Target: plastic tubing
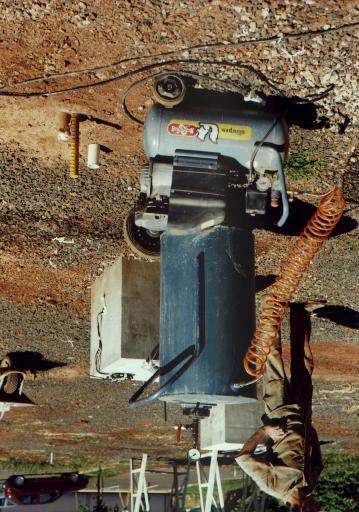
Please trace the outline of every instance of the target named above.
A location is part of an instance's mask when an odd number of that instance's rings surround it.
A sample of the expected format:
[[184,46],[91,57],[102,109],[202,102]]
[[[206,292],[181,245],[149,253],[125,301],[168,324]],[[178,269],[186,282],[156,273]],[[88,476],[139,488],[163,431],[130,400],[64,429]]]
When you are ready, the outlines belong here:
[[269,292],[262,301],[260,318],[252,340],[243,361],[246,372],[258,380],[264,375],[266,362],[272,346],[279,332],[287,307],[298,287],[314,256],[329,236],[343,214],[345,203],[342,191],[336,187],[323,197],[318,208],[304,229],[303,233],[299,236],[293,248],[281,269],[278,278]]

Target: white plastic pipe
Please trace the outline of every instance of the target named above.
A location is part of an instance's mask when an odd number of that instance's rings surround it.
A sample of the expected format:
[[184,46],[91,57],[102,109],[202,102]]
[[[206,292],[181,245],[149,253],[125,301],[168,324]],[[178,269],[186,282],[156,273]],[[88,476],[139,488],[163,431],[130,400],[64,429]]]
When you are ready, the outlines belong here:
[[99,165],[99,157],[100,145],[98,144],[89,144],[88,147],[88,158],[87,165],[89,169],[97,170],[100,166]]

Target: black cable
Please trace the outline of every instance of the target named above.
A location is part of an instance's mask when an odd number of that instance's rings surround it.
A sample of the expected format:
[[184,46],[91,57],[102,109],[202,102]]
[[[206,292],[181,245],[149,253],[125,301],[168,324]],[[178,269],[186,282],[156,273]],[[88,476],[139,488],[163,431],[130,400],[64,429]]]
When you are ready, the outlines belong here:
[[[200,353],[196,345],[191,345],[164,367],[160,367],[131,397],[129,400],[129,406],[132,408],[142,407],[143,405],[147,405],[160,397],[164,393],[165,389],[171,385],[180,378],[194,362],[198,357]],[[183,363],[181,367],[163,384],[158,389],[158,390],[151,395],[143,399],[139,400],[140,397],[151,383],[156,380],[159,376],[163,376],[178,367],[180,363]]]
[[[122,96],[122,100],[121,104],[122,110],[129,119],[142,126],[144,125],[144,122],[132,114],[128,109],[126,101],[128,95],[135,87],[152,79],[170,73],[179,73],[182,75],[189,76],[193,78],[200,78],[220,83],[226,87],[230,84],[235,90],[237,92],[243,93],[243,87],[238,85],[229,79],[222,79],[205,74],[198,73],[181,69],[180,71],[176,70],[166,70],[149,75],[132,83],[125,91]],[[305,98],[299,99],[295,99],[294,102],[298,104],[318,101],[327,95],[334,88],[333,84],[319,94],[313,94],[309,95]]]
[[264,73],[256,68],[252,64],[242,63],[236,63],[227,61],[207,60],[205,61],[197,59],[175,59],[156,63],[152,63],[141,67],[110,78],[91,83],[78,85],[73,87],[47,92],[32,91],[24,92],[15,92],[2,89],[0,92],[0,96],[21,97],[37,97],[42,96],[46,97],[58,95],[70,92],[76,92],[87,88],[103,86],[113,82],[123,80],[140,73],[168,65],[189,64],[199,64],[216,65],[226,67],[234,67],[247,70],[255,74],[274,91],[280,94],[284,93],[276,86],[272,82]]
[[[33,83],[71,76],[77,76],[81,74],[103,71],[126,64],[139,62],[146,59],[162,58],[180,54],[186,52],[219,49],[224,49],[233,47],[263,43],[269,43],[291,39],[310,37],[315,37],[326,34],[343,30],[355,29],[359,26],[359,22],[353,22],[336,27],[332,27],[328,29],[320,29],[294,33],[288,33],[277,36],[270,36],[261,38],[237,41],[238,42],[225,43],[221,42],[200,44],[173,50],[152,54],[125,58],[107,65],[97,66],[90,68],[84,68],[79,70],[60,73],[56,73],[27,80],[13,84],[11,87],[17,87],[21,85],[26,85]],[[0,91],[7,89],[9,87],[2,87]]]
[[110,374],[101,370],[101,366],[102,350],[103,347],[102,342],[102,325],[103,315],[105,311],[105,307],[103,307],[101,311],[98,313],[97,318],[97,326],[98,344],[98,348],[95,355],[95,368],[97,373],[105,376],[109,376]]
[[[149,75],[141,79],[137,80],[130,85],[123,94],[122,99],[122,109],[125,114],[133,121],[140,125],[144,125],[144,122],[133,115],[129,110],[126,103],[126,99],[131,90],[137,86],[159,76],[164,76],[169,73],[173,72],[173,70],[167,70],[163,71]],[[180,72],[181,75],[189,76],[193,78],[202,78],[221,83],[223,85],[228,86],[229,83],[238,91],[242,92],[243,88],[235,84],[230,80],[224,80],[214,77],[210,77],[209,75],[205,75],[194,72],[181,69]]]
[[279,121],[286,114],[280,113],[282,114],[278,115],[268,130],[258,144],[256,144],[253,150],[251,157],[249,168],[249,182],[252,183],[253,179],[253,173],[255,173],[254,164],[255,159],[259,151]]
[[159,73],[154,73],[141,79],[137,80],[130,85],[125,91],[122,96],[122,100],[121,104],[122,110],[129,119],[140,125],[144,125],[144,122],[134,116],[129,110],[127,106],[126,101],[127,96],[133,88],[139,85],[139,84],[147,82],[149,80],[159,76],[162,75],[162,72],[157,72]]

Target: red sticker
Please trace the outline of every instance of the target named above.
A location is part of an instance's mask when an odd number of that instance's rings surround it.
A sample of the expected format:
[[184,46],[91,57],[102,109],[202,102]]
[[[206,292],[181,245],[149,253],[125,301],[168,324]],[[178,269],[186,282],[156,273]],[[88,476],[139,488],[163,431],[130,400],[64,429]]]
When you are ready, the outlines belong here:
[[179,136],[185,136],[194,137],[196,136],[199,128],[193,125],[178,123],[170,123],[167,128],[170,135]]

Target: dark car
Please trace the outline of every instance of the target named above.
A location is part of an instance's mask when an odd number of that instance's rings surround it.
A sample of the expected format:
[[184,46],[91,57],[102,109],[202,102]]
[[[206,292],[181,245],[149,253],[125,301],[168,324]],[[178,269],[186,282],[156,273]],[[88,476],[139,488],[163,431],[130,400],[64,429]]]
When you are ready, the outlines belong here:
[[88,483],[88,478],[78,473],[62,473],[64,474],[46,475],[13,475],[8,478],[3,485],[5,495],[18,505],[24,505],[45,504],[53,502],[60,498],[63,494],[77,491],[86,487]]

